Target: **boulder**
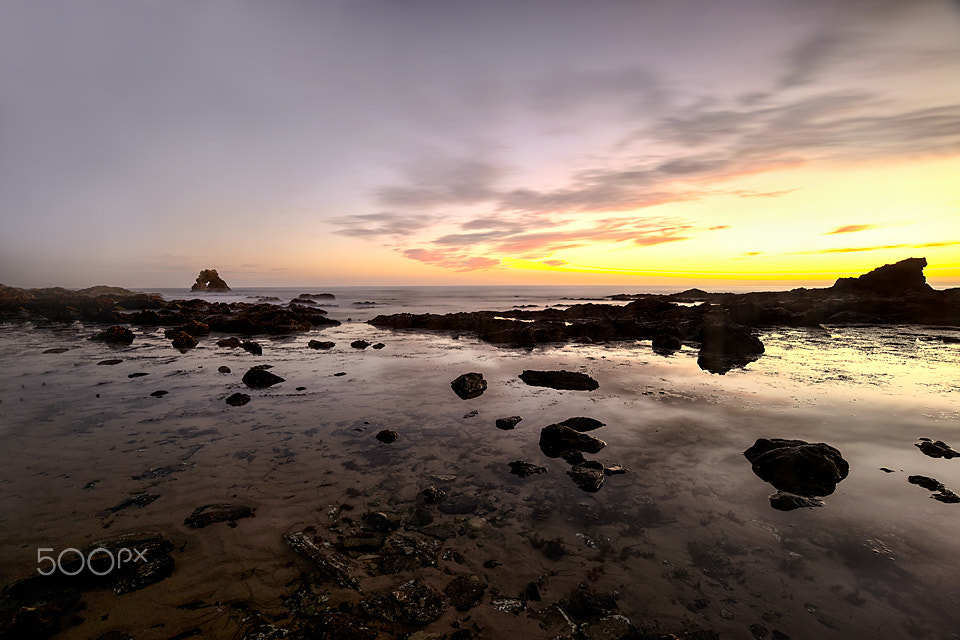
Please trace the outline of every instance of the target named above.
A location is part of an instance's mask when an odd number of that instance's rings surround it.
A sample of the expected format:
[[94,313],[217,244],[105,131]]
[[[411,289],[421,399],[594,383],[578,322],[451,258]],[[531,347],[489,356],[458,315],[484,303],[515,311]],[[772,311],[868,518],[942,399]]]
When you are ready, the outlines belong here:
[[591,436],[578,432],[571,428],[560,424],[554,424],[544,427],[541,431],[539,446],[544,454],[552,458],[560,457],[565,453],[573,451],[578,452],[597,453],[606,446],[605,442]]
[[682,343],[680,338],[672,334],[659,334],[652,339],[652,349],[659,354],[664,355],[671,354],[682,349]]
[[561,421],[559,424],[570,428],[582,433],[594,430],[599,428],[605,426],[605,423],[595,419],[587,417],[574,417]]
[[226,403],[231,406],[242,406],[250,402],[251,399],[249,395],[237,392],[233,394],[226,399]]
[[241,380],[249,387],[254,388],[266,388],[278,383],[286,381],[285,379],[259,367],[253,367],[246,372]]
[[528,477],[532,475],[542,474],[547,472],[547,468],[545,467],[522,461],[509,462],[510,473],[518,476],[522,478]]
[[243,341],[240,345],[241,348],[253,355],[262,355],[263,351],[261,346],[259,343],[252,341]]
[[378,441],[389,444],[394,442],[400,437],[399,433],[393,430],[382,430],[375,435]]
[[310,340],[307,346],[313,349],[324,350],[332,349],[335,345],[335,343],[330,341],[324,341]]
[[237,337],[231,337],[218,340],[217,345],[219,347],[233,348],[237,348],[241,346],[241,342]]
[[372,344],[362,339],[360,340],[356,340],[352,342],[350,346],[356,349],[362,350],[366,348]]
[[529,386],[546,387],[559,390],[581,390],[592,391],[599,387],[598,382],[586,374],[577,372],[559,371],[542,371],[526,370],[518,377]]
[[367,615],[388,621],[418,626],[425,625],[437,619],[444,613],[446,602],[444,596],[428,585],[421,578],[415,578],[391,590],[370,597],[361,604]]
[[496,419],[496,428],[503,430],[509,430],[514,429],[517,424],[522,420],[522,416],[510,416],[512,417],[500,418]]
[[203,269],[190,289],[194,292],[215,291],[230,291],[231,289],[227,284],[219,275],[216,269]]
[[597,492],[602,486],[604,478],[604,467],[600,462],[594,461],[586,461],[582,463],[574,466],[566,472],[578,487],[587,492]]
[[110,344],[121,344],[128,345],[132,343],[135,337],[133,332],[129,329],[119,326],[113,326],[101,332],[90,338],[91,341],[101,341]]
[[929,457],[951,459],[960,456],[960,452],[958,452],[942,441],[932,441],[926,438],[921,438],[915,445],[921,452]]
[[470,372],[459,376],[451,383],[451,387],[458,397],[465,400],[477,397],[483,394],[487,387],[487,383],[483,378],[481,373]]
[[779,490],[807,497],[824,496],[832,494],[840,481],[847,477],[850,468],[838,450],[824,443],[811,444],[800,440],[791,440],[776,438],[771,439],[761,438],[756,441],[754,445],[744,452],[744,456],[750,461],[755,474]]
[[203,528],[212,524],[223,522],[229,522],[234,523],[236,520],[255,516],[252,508],[246,506],[231,504],[210,504],[195,509],[184,521],[185,525],[195,529]]
[[183,351],[197,346],[198,342],[195,337],[181,330],[172,336],[172,345],[179,350]]
[[700,336],[701,346],[697,363],[701,368],[709,372],[722,375],[734,367],[742,367],[760,357],[764,352],[764,347],[761,341],[750,332],[747,328],[727,320],[706,322]]

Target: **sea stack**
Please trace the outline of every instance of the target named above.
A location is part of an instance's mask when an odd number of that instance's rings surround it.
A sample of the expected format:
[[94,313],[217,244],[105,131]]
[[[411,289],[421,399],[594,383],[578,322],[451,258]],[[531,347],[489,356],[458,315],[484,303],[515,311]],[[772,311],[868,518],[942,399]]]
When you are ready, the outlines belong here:
[[191,291],[195,292],[200,291],[230,291],[231,289],[223,279],[219,275],[216,269],[203,269],[198,276],[195,283],[191,286]]

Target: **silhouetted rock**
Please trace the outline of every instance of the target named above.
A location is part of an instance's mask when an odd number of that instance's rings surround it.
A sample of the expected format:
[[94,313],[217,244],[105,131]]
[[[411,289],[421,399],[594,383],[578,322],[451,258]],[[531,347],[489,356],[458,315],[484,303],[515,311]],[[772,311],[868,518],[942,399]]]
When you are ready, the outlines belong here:
[[483,394],[487,387],[487,383],[483,378],[482,373],[471,372],[459,376],[451,383],[451,387],[458,397],[465,400],[477,397]]
[[382,430],[375,435],[378,441],[385,443],[391,443],[396,441],[400,437],[398,432],[391,430]]
[[231,369],[227,366],[225,365],[221,365],[223,366],[218,367],[218,372],[222,374],[227,374],[231,373]]
[[190,289],[194,292],[213,291],[229,291],[231,290],[224,280],[221,279],[216,269],[203,269]]
[[592,391],[599,387],[598,382],[586,374],[577,372],[559,371],[544,371],[526,370],[518,377],[529,386],[547,387],[559,390],[581,390]]
[[558,424],[554,424],[544,427],[541,431],[539,445],[543,453],[549,457],[556,458],[570,451],[597,453],[606,446],[605,442],[591,436],[580,433],[569,427]]
[[751,462],[753,470],[758,476],[779,490],[807,497],[831,495],[840,481],[847,477],[849,466],[837,449],[823,443],[812,444],[799,440],[789,440],[777,438],[770,439],[760,438],[754,445],[744,452],[744,456]]
[[366,615],[392,622],[397,622],[410,625],[422,626],[439,618],[445,610],[446,598],[419,578],[415,578],[393,589],[370,597],[362,603]]
[[938,491],[944,488],[944,485],[934,478],[920,475],[912,475],[908,477],[908,482],[922,487],[930,491]]
[[795,495],[791,493],[781,491],[770,496],[769,500],[772,508],[782,511],[788,511],[803,508],[810,508],[821,507],[825,504],[821,500],[814,498]]
[[926,258],[909,258],[893,264],[884,265],[856,278],[839,278],[833,286],[834,290],[845,292],[868,293],[890,297],[913,293],[927,293],[933,290],[927,283],[923,271],[927,264]]
[[252,388],[265,388],[286,380],[268,371],[258,367],[253,367],[244,374],[242,381],[248,386]]
[[505,418],[498,418],[495,423],[497,428],[503,430],[509,430],[514,429],[517,424],[522,421],[522,416],[512,416]]
[[128,345],[133,342],[135,335],[130,329],[118,326],[113,326],[90,338],[91,341],[101,341],[110,344],[123,344]]
[[228,522],[232,523],[239,519],[251,517],[254,515],[253,510],[249,507],[241,505],[231,504],[211,504],[195,509],[184,521],[185,525],[195,529],[204,528],[212,524],[223,522]]
[[231,406],[242,406],[250,402],[251,399],[249,395],[237,392],[233,394],[226,399],[226,403]]
[[337,297],[331,293],[318,293],[320,294],[303,293],[298,296],[299,299],[306,300],[330,299],[334,299]]
[[335,345],[335,343],[330,341],[323,341],[311,340],[308,342],[308,346],[313,349],[324,350],[332,349]]
[[379,350],[384,349],[386,345],[382,342],[378,342],[378,343],[372,345],[373,350]]
[[932,441],[926,438],[921,438],[915,445],[923,453],[929,457],[951,459],[960,456],[960,452],[955,451],[954,449],[942,441]]
[[242,349],[253,355],[262,355],[263,351],[261,346],[259,343],[252,341],[244,341],[239,345]]
[[217,347],[236,348],[240,347],[241,342],[238,338],[234,337],[227,338],[218,340]]
[[659,334],[652,339],[652,347],[654,351],[663,354],[669,354],[681,350],[682,344],[680,338],[675,335],[669,334]]
[[571,428],[579,432],[588,432],[599,428],[605,426],[605,423],[595,419],[587,417],[573,417],[562,421],[558,424]]
[[198,342],[195,337],[183,331],[180,331],[172,336],[172,345],[179,350],[183,351],[197,346]]
[[547,472],[547,468],[545,467],[522,461],[509,462],[510,472],[511,473],[522,478],[528,477],[532,475],[542,474]]
[[711,321],[704,325],[701,332],[701,346],[697,364],[705,370],[722,375],[734,367],[741,367],[759,358],[764,352],[764,347],[761,341],[757,338],[746,328],[727,320]]
[[361,340],[352,341],[350,346],[356,349],[362,350],[366,348],[372,344],[367,341],[361,339]]
[[578,487],[587,492],[597,492],[601,488],[604,478],[604,469],[602,463],[595,461],[587,461],[572,467],[567,473]]
[[192,336],[197,337],[208,335],[211,332],[209,326],[203,323],[193,319],[177,327],[165,331],[165,336],[170,339],[180,332],[184,332]]

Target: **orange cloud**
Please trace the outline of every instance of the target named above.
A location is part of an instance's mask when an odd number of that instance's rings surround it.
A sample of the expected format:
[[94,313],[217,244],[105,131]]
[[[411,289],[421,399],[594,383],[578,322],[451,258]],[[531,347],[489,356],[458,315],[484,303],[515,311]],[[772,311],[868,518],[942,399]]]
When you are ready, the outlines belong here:
[[860,224],[858,225],[847,225],[835,228],[834,230],[828,232],[823,235],[829,235],[849,233],[857,232],[874,228],[878,225],[868,224]]

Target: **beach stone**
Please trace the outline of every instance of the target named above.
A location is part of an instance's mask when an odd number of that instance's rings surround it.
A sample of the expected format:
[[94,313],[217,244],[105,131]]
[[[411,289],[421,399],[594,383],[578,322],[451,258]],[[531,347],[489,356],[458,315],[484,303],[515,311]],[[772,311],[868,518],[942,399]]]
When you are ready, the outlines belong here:
[[468,419],[476,416],[479,415],[479,411],[475,409],[472,410],[468,412],[469,413],[464,414],[463,419]]
[[108,359],[106,360],[100,361],[96,364],[99,365],[114,365],[122,363],[124,361],[121,359]]
[[441,501],[446,496],[446,492],[432,485],[425,488],[421,493],[421,495],[426,503],[431,504],[435,504]]
[[172,345],[176,348],[182,351],[196,347],[198,343],[195,337],[185,332],[181,331],[172,336]]
[[812,508],[825,506],[823,501],[815,498],[800,496],[781,491],[770,496],[769,500],[772,508],[781,511],[789,511],[801,508]]
[[541,431],[539,445],[542,452],[549,457],[554,458],[559,457],[569,451],[593,453],[597,453],[606,446],[605,442],[591,436],[580,433],[569,427],[559,424],[554,424],[544,427]]
[[544,371],[526,370],[518,377],[526,384],[532,386],[546,387],[559,390],[582,390],[591,391],[599,388],[599,383],[586,374],[577,372],[559,371]]
[[361,339],[361,340],[352,341],[350,346],[356,349],[362,350],[368,347],[371,343]]
[[385,443],[391,443],[396,441],[400,436],[398,432],[391,430],[381,430],[375,436],[378,441]]
[[605,426],[605,423],[595,419],[587,417],[573,417],[562,421],[558,424],[571,428],[579,432],[588,432],[599,428]]
[[385,348],[385,344],[381,342],[379,342],[371,346],[373,349],[378,350]]
[[234,393],[226,399],[226,403],[231,406],[242,406],[250,402],[251,399],[249,395],[241,393]]
[[168,394],[170,392],[166,390],[158,390],[151,393],[150,396],[155,397],[161,397]]
[[931,441],[930,439],[922,438],[914,445],[923,453],[929,457],[951,459],[960,456],[960,452],[955,451],[954,449],[942,441]]
[[609,466],[604,466],[604,473],[607,475],[619,475],[627,473],[630,470],[620,465],[613,465]]
[[420,626],[425,625],[439,618],[445,610],[446,600],[442,595],[419,578],[414,578],[391,590],[368,598],[362,605],[368,615],[388,621]]
[[755,474],[779,490],[806,497],[825,496],[833,493],[838,483],[848,476],[849,466],[838,450],[824,443],[811,444],[800,440],[772,439],[760,438],[743,454],[751,463]]
[[204,528],[212,524],[223,522],[227,522],[234,523],[236,520],[255,516],[252,508],[246,506],[225,503],[221,504],[212,504],[203,506],[196,509],[183,521],[185,525],[195,529]]
[[908,477],[908,482],[919,486],[930,491],[938,491],[944,488],[944,485],[934,478],[920,475],[912,475]]
[[223,366],[218,367],[218,372],[222,374],[227,374],[231,373],[231,368],[225,365],[221,365]]
[[241,348],[253,355],[262,355],[263,351],[261,346],[259,343],[252,341],[243,341],[240,345]]
[[66,347],[58,347],[56,348],[51,348],[43,351],[42,354],[58,354],[63,353],[70,350]]
[[322,350],[327,350],[333,348],[335,345],[335,343],[330,341],[325,341],[311,340],[308,342],[308,346],[313,349]]
[[238,338],[234,337],[230,337],[218,340],[217,345],[218,347],[235,348],[240,348],[241,342]]
[[143,377],[149,375],[148,373],[144,372],[136,372],[134,373],[128,374],[127,378],[136,378]]
[[472,372],[458,376],[455,380],[451,382],[451,387],[458,397],[465,400],[477,397],[483,394],[487,387],[487,383],[483,378],[481,373]]
[[90,338],[91,341],[101,341],[110,344],[119,344],[128,345],[132,343],[135,337],[133,331],[127,328],[119,326],[113,326]]
[[242,380],[248,387],[255,388],[266,388],[286,380],[262,368],[257,367],[253,367],[244,374]]
[[478,604],[479,604],[487,588],[476,575],[462,575],[455,578],[445,587],[444,592],[448,597],[451,605],[455,607],[457,611],[464,612],[468,611]]
[[547,472],[547,467],[535,465],[534,464],[522,461],[509,462],[510,473],[518,476],[522,478],[528,477],[532,475],[542,474]]
[[503,430],[509,430],[514,429],[517,424],[522,421],[523,418],[520,416],[512,416],[505,418],[500,418],[496,420],[496,428]]
[[574,466],[566,472],[578,487],[587,492],[593,493],[598,491],[602,486],[604,479],[604,469],[602,464],[596,461],[588,461]]

